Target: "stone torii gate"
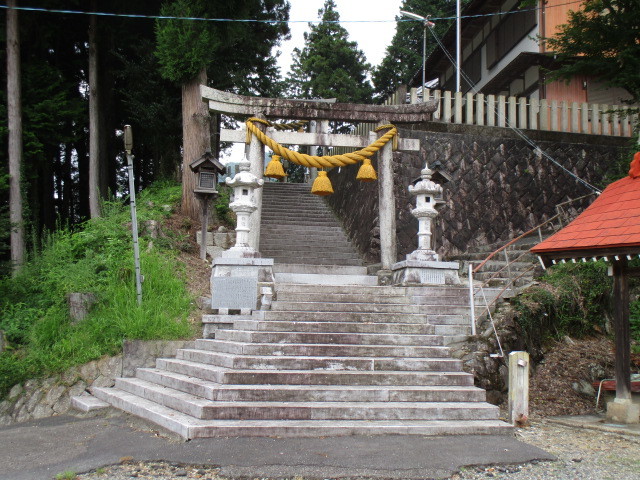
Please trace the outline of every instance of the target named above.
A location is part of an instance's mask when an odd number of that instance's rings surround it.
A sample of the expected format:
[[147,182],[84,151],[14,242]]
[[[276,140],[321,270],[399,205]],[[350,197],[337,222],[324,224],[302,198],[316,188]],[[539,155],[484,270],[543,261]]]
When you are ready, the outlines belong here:
[[[201,86],[202,101],[208,102],[209,111],[226,115],[295,120],[315,120],[325,125],[328,121],[359,122],[374,122],[379,125],[417,123],[429,120],[436,107],[435,102],[401,105],[375,105],[335,103],[325,100],[295,100],[242,96]],[[393,188],[392,146],[390,141],[378,153],[379,211],[379,222],[381,242],[381,261],[383,270],[390,270],[396,260],[396,218]],[[364,148],[377,138],[374,132],[368,136],[362,136],[324,133],[322,126],[319,132],[303,132],[279,131],[260,124],[256,125],[276,142],[286,145],[345,147]],[[263,178],[265,150],[262,143],[252,134],[247,156],[251,164],[251,172],[259,178]],[[262,191],[258,188],[254,195],[258,207],[251,217],[250,245],[257,251],[259,247]],[[246,143],[246,129],[238,130],[222,129],[220,133],[220,142]],[[420,147],[419,140],[399,138],[398,151],[418,151]]]

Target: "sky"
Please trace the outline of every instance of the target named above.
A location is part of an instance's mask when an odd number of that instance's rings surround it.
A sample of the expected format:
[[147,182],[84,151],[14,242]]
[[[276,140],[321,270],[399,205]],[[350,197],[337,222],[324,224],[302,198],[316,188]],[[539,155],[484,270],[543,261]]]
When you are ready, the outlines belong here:
[[[335,0],[342,25],[349,33],[349,40],[357,42],[360,49],[364,51],[367,61],[373,66],[377,66],[382,60],[385,54],[386,47],[390,44],[395,32],[395,17],[400,10],[401,0]],[[304,32],[308,30],[308,21],[318,21],[318,10],[324,5],[324,0],[290,0],[291,5],[290,14],[290,21],[305,21],[301,23],[290,23],[291,40],[282,43],[280,48],[281,54],[278,61],[283,76],[287,73],[292,62],[291,55],[294,47],[304,48]]]

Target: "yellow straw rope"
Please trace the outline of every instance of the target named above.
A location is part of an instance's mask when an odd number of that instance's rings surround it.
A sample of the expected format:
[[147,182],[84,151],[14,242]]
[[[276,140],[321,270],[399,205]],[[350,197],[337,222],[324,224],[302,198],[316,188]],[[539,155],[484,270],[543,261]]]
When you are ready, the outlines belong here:
[[394,139],[394,148],[396,143],[397,129],[394,125],[390,124],[381,125],[375,129],[376,132],[385,129],[389,129],[387,132],[374,142],[365,148],[350,153],[332,156],[313,156],[293,151],[281,145],[258,129],[253,122],[258,122],[270,126],[271,122],[253,117],[246,120],[247,130],[247,138],[250,134],[254,134],[262,143],[270,148],[273,152],[294,163],[308,167],[322,168],[339,167],[361,162],[370,157],[392,139]]

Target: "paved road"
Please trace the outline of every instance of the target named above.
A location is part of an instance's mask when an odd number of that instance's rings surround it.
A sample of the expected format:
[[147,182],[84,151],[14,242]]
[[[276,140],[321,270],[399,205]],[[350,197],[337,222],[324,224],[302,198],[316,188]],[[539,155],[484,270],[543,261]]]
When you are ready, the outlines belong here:
[[137,460],[163,460],[188,464],[221,466],[220,475],[228,477],[275,478],[302,476],[306,479],[316,478],[357,477],[400,479],[447,479],[462,466],[524,463],[535,459],[546,460],[555,458],[541,449],[517,440],[512,435],[427,437],[413,436],[336,437],[294,439],[284,438],[226,438],[198,439],[187,442],[160,434],[123,413],[111,416],[86,418],[63,416],[28,422],[0,428],[0,480],[47,480],[64,471],[82,472],[117,463],[124,457],[132,457]]

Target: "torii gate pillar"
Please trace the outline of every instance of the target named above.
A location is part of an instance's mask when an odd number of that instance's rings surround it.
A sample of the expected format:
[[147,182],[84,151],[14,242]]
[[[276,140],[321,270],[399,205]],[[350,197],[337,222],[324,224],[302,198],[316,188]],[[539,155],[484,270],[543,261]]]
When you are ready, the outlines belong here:
[[[388,142],[383,146],[378,155],[378,178],[379,200],[379,218],[381,261],[382,268],[378,275],[380,284],[390,284],[392,273],[391,269],[397,258],[396,231],[396,215],[393,176],[393,159],[392,142]],[[390,123],[386,119],[379,122],[378,126]]]
[[[252,134],[247,155],[251,165],[250,172],[259,179],[263,179],[265,150],[264,146],[256,136]],[[262,188],[254,190],[254,198],[257,208],[252,214],[250,218],[250,222],[249,245],[257,252],[259,252],[260,229],[262,208]],[[259,122],[255,124],[260,130],[264,131],[267,127]],[[254,115],[257,118],[266,119],[262,113]]]

